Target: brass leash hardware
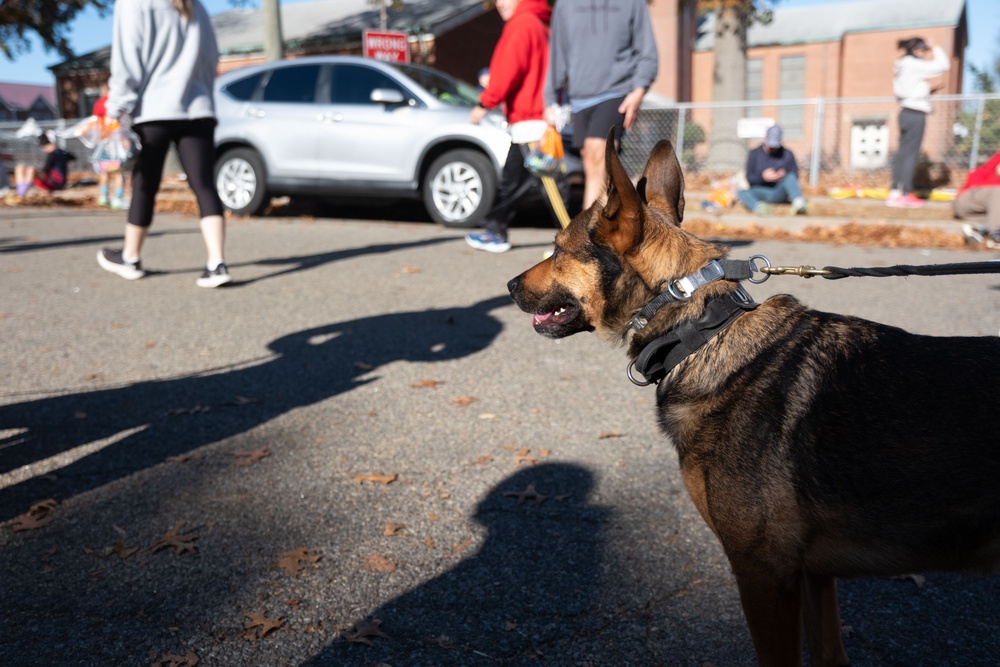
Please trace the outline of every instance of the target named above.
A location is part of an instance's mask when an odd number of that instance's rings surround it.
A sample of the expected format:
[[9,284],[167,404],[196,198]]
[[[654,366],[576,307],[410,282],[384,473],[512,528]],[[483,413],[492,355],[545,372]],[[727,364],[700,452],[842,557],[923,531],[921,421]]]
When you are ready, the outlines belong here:
[[832,274],[832,271],[825,269],[817,269],[813,266],[803,265],[805,266],[793,267],[778,266],[776,267],[763,267],[759,270],[765,274],[774,275],[788,275],[799,276],[807,279],[816,276],[827,276]]

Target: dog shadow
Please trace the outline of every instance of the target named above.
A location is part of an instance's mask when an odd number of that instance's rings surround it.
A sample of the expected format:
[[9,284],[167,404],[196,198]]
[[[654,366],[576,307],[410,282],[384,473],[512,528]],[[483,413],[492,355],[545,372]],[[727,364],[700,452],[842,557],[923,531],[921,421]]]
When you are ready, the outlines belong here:
[[432,362],[462,358],[487,348],[504,327],[490,312],[512,304],[507,296],[498,296],[468,306],[384,314],[331,324],[286,335],[268,344],[268,356],[231,368],[36,399],[0,406],[0,476],[0,486],[0,522],[26,511],[30,504],[49,497],[59,500],[102,486],[167,459],[248,431],[296,408],[311,405],[369,383],[381,366],[398,361]]
[[488,532],[479,551],[443,574],[381,606],[303,665],[315,667],[385,663],[473,667],[477,665],[517,664],[543,657],[542,648],[556,641],[588,632],[583,628],[600,616],[593,613],[596,604],[604,530],[610,511],[587,501],[593,485],[593,475],[581,466],[553,462],[525,469],[505,479],[478,504],[473,519]]

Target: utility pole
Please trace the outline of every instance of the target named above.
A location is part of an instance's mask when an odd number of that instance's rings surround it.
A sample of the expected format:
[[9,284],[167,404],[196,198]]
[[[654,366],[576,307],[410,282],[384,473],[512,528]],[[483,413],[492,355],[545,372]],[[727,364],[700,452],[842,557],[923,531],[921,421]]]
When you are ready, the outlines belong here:
[[266,61],[280,61],[284,57],[279,0],[263,0],[261,9],[263,18],[264,40],[264,53]]

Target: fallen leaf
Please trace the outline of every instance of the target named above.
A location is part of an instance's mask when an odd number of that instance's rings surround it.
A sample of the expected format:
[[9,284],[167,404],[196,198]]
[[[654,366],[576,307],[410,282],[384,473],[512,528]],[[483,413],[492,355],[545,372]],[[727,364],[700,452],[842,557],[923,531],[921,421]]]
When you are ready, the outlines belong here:
[[149,349],[154,348],[157,344],[157,342],[153,341],[148,341],[144,343],[144,348]]
[[368,555],[363,558],[362,567],[368,570],[378,572],[391,572],[397,570],[397,565],[390,559],[381,555]]
[[293,576],[298,576],[305,567],[309,564],[314,564],[320,560],[321,556],[316,552],[308,548],[303,547],[281,554],[279,560],[274,563],[275,566],[284,570]]
[[376,369],[378,365],[357,361],[353,363],[353,367],[359,370],[366,371],[371,371]]
[[52,514],[58,503],[52,498],[32,504],[27,512],[12,519],[9,524],[14,532],[18,532],[38,529],[49,525],[53,520]]
[[477,400],[475,397],[469,396],[460,396],[452,399],[453,404],[459,407],[466,407]]
[[385,536],[393,536],[406,528],[405,524],[389,522],[385,522],[383,534]]
[[193,543],[197,536],[193,534],[180,534],[179,531],[185,521],[181,520],[163,536],[164,537],[150,548],[150,553],[155,553],[161,550],[170,548],[174,550],[175,555],[193,554],[197,553],[197,548]]
[[529,484],[525,490],[518,492],[505,492],[503,497],[513,497],[517,499],[517,504],[520,505],[527,501],[532,501],[536,506],[540,505],[546,500],[547,496],[540,494],[535,488],[533,484]]
[[371,639],[381,637],[386,638],[390,637],[381,630],[382,621],[378,619],[362,620],[357,623],[349,630],[343,633],[344,638],[349,642],[354,643],[361,643],[370,646],[374,645]]
[[201,460],[201,455],[199,454],[190,452],[168,457],[165,460],[168,462],[179,463],[185,463],[189,461],[194,461]]
[[472,465],[486,465],[494,460],[491,455],[483,455],[472,461],[468,464]]
[[438,385],[443,383],[442,381],[430,379],[423,379],[418,382],[410,386],[413,388],[418,389],[423,388],[427,388],[436,389]]
[[123,540],[118,539],[111,551],[112,554],[116,554],[122,558],[125,559],[137,553],[141,550],[140,547],[125,547]]
[[251,451],[240,450],[236,450],[232,452],[227,452],[228,455],[234,457],[237,465],[249,465],[271,455],[269,448],[264,447]]
[[459,555],[465,551],[472,543],[471,537],[466,537],[463,541],[456,545],[452,547],[452,552]]
[[374,473],[372,474],[368,474],[356,475],[352,477],[352,480],[360,484],[368,482],[387,485],[395,481],[399,476],[395,473],[386,474],[380,473]]
[[152,667],[195,667],[199,661],[199,657],[190,649],[183,655],[165,653],[155,657],[152,663]]
[[616,438],[621,438],[625,437],[624,434],[613,432],[605,432],[598,435],[598,440],[602,440]]
[[494,420],[498,418],[497,415],[490,413],[483,413],[478,416],[480,420]]
[[250,620],[243,628],[248,631],[242,636],[247,639],[261,639],[284,625],[283,619],[269,619],[264,616],[262,612],[244,613]]
[[401,273],[417,273],[421,272],[421,268],[411,265],[404,265],[401,269]]

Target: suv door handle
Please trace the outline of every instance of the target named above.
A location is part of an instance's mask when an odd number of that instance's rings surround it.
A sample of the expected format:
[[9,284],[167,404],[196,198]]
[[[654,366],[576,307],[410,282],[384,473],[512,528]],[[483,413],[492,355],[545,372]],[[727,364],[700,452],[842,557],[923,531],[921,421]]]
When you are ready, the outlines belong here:
[[266,113],[263,109],[251,107],[248,107],[244,112],[244,116],[248,117],[257,118],[262,118],[266,116]]
[[342,122],[344,118],[343,114],[335,112],[325,112],[319,116],[318,120],[325,122]]

